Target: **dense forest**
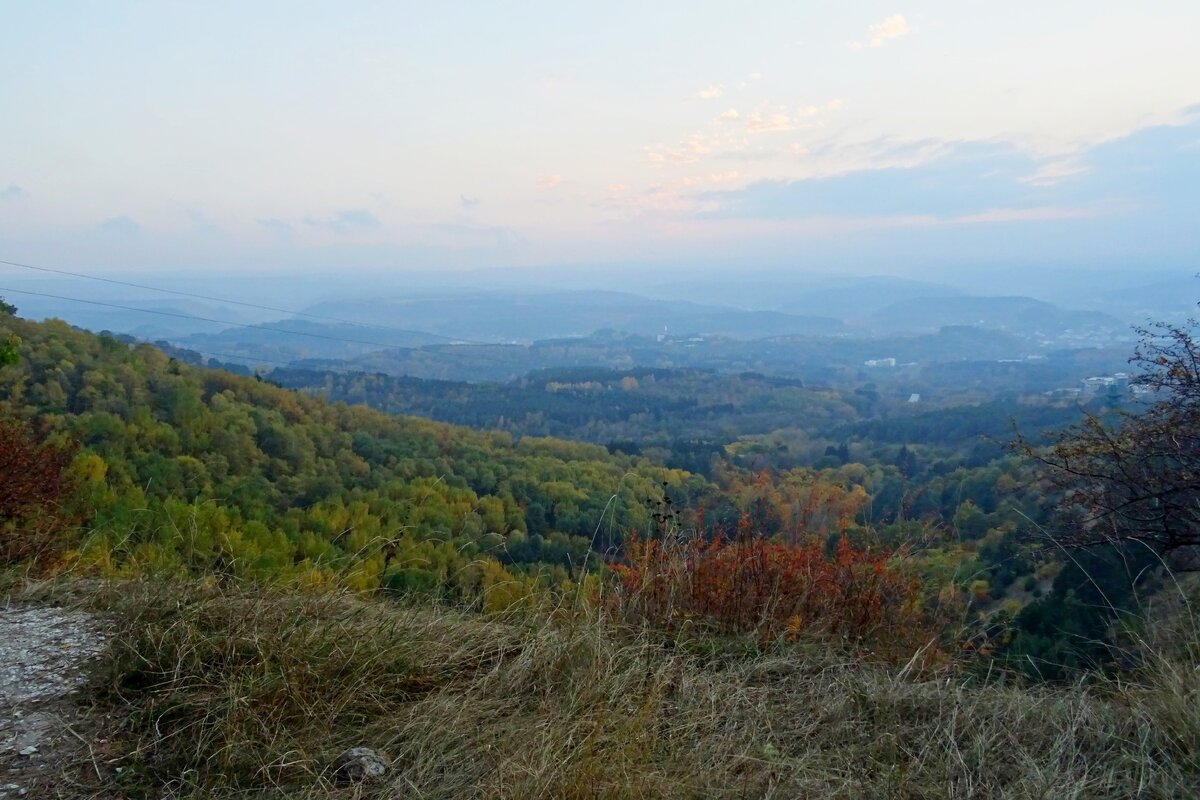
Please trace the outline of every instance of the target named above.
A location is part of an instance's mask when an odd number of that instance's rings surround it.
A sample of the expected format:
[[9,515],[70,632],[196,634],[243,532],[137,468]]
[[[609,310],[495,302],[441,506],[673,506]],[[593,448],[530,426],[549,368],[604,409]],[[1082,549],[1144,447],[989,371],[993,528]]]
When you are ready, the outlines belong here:
[[[1011,394],[985,402],[929,409],[929,404],[889,404],[870,383],[850,391],[806,387],[800,380],[750,373],[730,373],[713,370],[635,368],[629,369],[563,368],[533,372],[516,381],[470,383],[364,373],[326,372],[278,367],[265,376],[271,383],[335,401],[366,405],[392,414],[409,414],[481,429],[505,430],[515,435],[554,436],[608,445],[608,450],[629,453],[650,452],[669,465],[707,474],[712,456],[733,461],[741,452],[745,466],[766,460],[774,467],[835,466],[850,460],[848,442],[864,452],[880,445],[911,443],[950,449],[972,448],[976,463],[996,457],[1016,429],[1033,434],[1078,422],[1081,412],[1079,401]],[[792,448],[767,453],[753,445],[767,433],[790,440]],[[1101,396],[1083,405],[1083,410],[1102,411],[1112,400]]]
[[690,441],[732,441],[740,435],[762,433],[798,425],[819,429],[858,419],[858,411],[834,391],[806,389],[801,381],[752,373],[728,374],[709,370],[568,368],[538,371],[511,383],[469,383],[361,373],[321,372],[279,368],[268,373],[269,382],[332,400],[365,405],[393,414],[410,414],[477,428],[505,430],[517,436],[552,436],[606,444],[626,452]]
[[147,345],[136,346],[70,329],[61,323],[27,324],[10,317],[4,326],[21,338],[20,361],[0,372],[5,414],[28,420],[48,436],[76,442],[83,448],[72,467],[84,489],[79,501],[89,532],[73,557],[90,561],[185,569],[220,565],[248,575],[293,574],[309,581],[349,572],[355,585],[452,589],[478,582],[493,560],[515,566],[554,565],[564,577],[568,568],[582,569],[593,534],[601,550],[611,544],[608,532],[650,526],[648,503],[668,492],[684,507],[713,491],[704,479],[582,443],[480,432],[307,398],[251,378],[186,366]]

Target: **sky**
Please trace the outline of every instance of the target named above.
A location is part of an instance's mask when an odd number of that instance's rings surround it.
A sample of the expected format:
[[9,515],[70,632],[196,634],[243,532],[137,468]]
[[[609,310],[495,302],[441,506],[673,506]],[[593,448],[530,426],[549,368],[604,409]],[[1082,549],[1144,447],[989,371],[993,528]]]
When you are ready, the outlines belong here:
[[0,0],[0,258],[70,269],[448,269],[532,265],[699,263],[902,274],[930,266],[991,269],[1004,264],[1195,269],[1200,257],[1200,4],[1194,0],[1011,2],[564,2],[93,2]]

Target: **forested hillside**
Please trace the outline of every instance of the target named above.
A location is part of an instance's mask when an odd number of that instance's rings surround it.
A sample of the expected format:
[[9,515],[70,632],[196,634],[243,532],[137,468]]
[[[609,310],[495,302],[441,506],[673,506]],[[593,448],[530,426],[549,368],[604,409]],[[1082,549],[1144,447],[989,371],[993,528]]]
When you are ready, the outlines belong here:
[[469,383],[361,373],[325,372],[283,368],[270,371],[270,382],[331,400],[367,405],[394,414],[408,414],[475,427],[510,431],[515,435],[554,436],[617,446],[626,452],[656,445],[673,449],[678,442],[714,441],[724,444],[743,434],[764,433],[789,426],[821,431],[858,419],[858,409],[842,395],[829,389],[809,389],[799,380],[749,373],[729,374],[706,370],[635,368],[624,370],[585,368],[541,370],[509,383]]
[[[733,374],[710,370],[638,367],[629,369],[569,368],[536,371],[512,382],[467,382],[391,376],[383,373],[335,372],[276,367],[264,377],[272,383],[326,399],[364,405],[394,414],[407,414],[482,429],[504,430],[516,435],[552,436],[603,444],[613,451],[650,454],[669,465],[706,474],[714,456],[729,461],[742,452],[746,466],[755,461],[779,468],[814,465],[829,445],[836,456],[849,441],[869,452],[881,445],[906,445],[945,450],[976,450],[996,458],[1017,429],[1029,434],[1072,424],[1081,418],[1078,400],[1057,401],[1038,396],[1019,398],[1010,390],[989,401],[930,409],[930,404],[892,403],[870,384],[851,390],[806,387],[801,380],[750,373]],[[764,451],[754,446],[754,438],[788,431],[806,443],[800,452]],[[1084,407],[1099,412],[1112,405],[1112,398],[1098,397]],[[851,458],[848,450],[837,460],[823,465],[846,463]]]
[[355,585],[454,591],[478,583],[489,568],[499,576],[499,561],[519,571],[531,565],[554,565],[559,575],[583,565],[593,533],[600,551],[610,546],[616,531],[650,527],[651,504],[668,493],[680,507],[694,506],[714,489],[701,478],[581,443],[481,432],[309,398],[251,378],[184,365],[148,345],[131,346],[113,338],[76,331],[59,322],[29,323],[8,316],[3,327],[20,337],[20,361],[0,370],[0,392],[4,413],[29,420],[40,430],[78,443],[83,449],[71,468],[87,490],[78,502],[89,531],[75,557],[175,569],[220,567],[244,575],[292,574],[308,581],[348,572]]

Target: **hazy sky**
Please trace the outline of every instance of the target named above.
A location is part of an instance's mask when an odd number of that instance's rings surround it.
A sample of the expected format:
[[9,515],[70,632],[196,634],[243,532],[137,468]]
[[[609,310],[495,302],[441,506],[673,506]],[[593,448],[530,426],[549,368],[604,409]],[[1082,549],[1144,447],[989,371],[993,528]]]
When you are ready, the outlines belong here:
[[897,272],[927,264],[1022,262],[1189,266],[1200,256],[1200,4],[1195,1],[951,2],[525,2],[31,2],[0,0],[0,257],[63,267],[265,266],[428,267],[704,259]]

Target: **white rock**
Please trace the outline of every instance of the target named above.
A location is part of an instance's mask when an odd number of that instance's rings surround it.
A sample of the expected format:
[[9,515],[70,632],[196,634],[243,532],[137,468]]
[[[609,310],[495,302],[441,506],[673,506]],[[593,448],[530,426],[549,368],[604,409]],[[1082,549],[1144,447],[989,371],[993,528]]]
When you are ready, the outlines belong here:
[[355,747],[347,750],[340,755],[335,762],[334,773],[338,780],[345,782],[356,783],[370,781],[383,777],[387,772],[390,766],[390,762],[384,754],[367,747]]

